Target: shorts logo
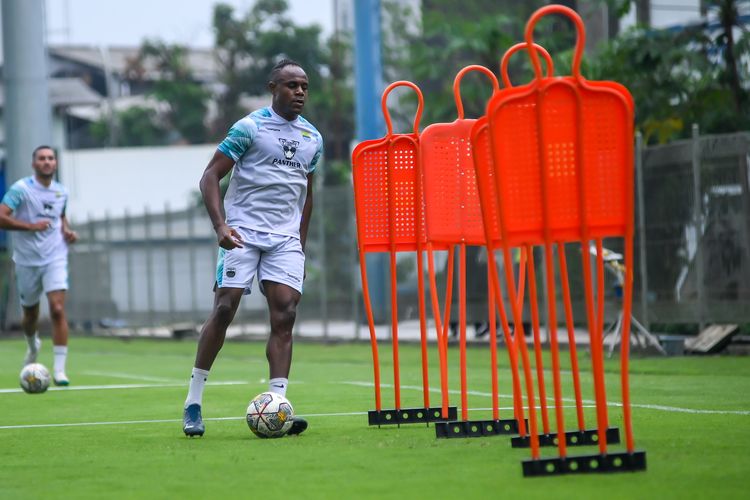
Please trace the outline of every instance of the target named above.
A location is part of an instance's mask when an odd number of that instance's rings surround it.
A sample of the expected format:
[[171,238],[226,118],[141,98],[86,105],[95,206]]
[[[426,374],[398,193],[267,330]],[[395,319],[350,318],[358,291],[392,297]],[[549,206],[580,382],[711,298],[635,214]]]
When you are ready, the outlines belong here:
[[289,273],[286,273],[287,276],[292,279],[298,283],[301,281],[300,278]]
[[234,268],[227,268],[226,273],[225,273],[227,277],[231,278],[235,277],[236,273],[236,269]]

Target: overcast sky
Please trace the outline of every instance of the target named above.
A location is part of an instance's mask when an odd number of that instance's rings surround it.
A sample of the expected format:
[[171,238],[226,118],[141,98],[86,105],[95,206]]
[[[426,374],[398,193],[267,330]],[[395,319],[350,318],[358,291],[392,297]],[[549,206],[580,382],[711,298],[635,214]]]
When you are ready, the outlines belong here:
[[[144,38],[159,38],[172,43],[203,47],[212,46],[213,36],[211,28],[212,9],[217,0],[45,0],[47,8],[47,23],[49,42],[55,44],[65,43],[99,45],[139,45]],[[319,24],[327,36],[333,29],[333,0],[287,0],[292,18],[300,25]],[[656,27],[695,20],[698,16],[699,0],[670,0],[669,2],[653,3],[652,21]],[[220,0],[232,5],[241,12],[246,12],[256,0]]]
[[[204,47],[212,45],[213,37],[211,22],[213,6],[218,1],[210,0],[47,0],[47,23],[49,42],[53,44],[65,43],[101,45],[139,45],[144,38],[159,38],[169,42]],[[331,34],[333,26],[333,0],[287,0],[292,19],[299,25],[320,24],[325,34]],[[232,5],[241,12],[245,12],[254,4],[254,0],[220,0]]]

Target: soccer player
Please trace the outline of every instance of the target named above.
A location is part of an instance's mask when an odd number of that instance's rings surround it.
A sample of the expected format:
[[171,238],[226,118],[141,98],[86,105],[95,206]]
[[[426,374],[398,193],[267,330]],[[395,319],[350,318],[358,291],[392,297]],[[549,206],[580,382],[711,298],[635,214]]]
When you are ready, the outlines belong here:
[[[285,59],[275,65],[269,76],[268,88],[272,95],[272,104],[251,113],[234,124],[208,164],[200,181],[200,187],[206,208],[216,233],[219,247],[213,311],[202,328],[184,409],[183,430],[187,436],[203,435],[205,430],[201,414],[203,389],[213,363],[224,342],[226,331],[234,316],[243,295],[250,293],[253,280],[257,276],[260,290],[265,295],[269,311],[271,332],[265,349],[269,365],[269,390],[285,397],[292,358],[292,332],[304,277],[305,243],[312,210],[313,174],[322,156],[323,140],[317,129],[300,115],[308,94],[308,78],[298,63]],[[307,422],[297,416],[288,434],[299,434],[307,428]],[[233,170],[222,208],[219,181]]]
[[68,287],[68,244],[74,243],[78,237],[70,228],[65,215],[68,193],[65,187],[53,179],[58,166],[55,149],[44,145],[36,148],[32,154],[32,168],[35,174],[19,180],[12,185],[0,202],[0,228],[17,232],[12,239],[18,293],[23,310],[22,327],[28,343],[24,365],[36,362],[42,343],[37,331],[40,297],[43,291],[47,296],[52,324],[54,363],[53,380],[56,385],[66,386],[70,383],[65,371],[68,348],[68,327],[65,309],[66,291]]

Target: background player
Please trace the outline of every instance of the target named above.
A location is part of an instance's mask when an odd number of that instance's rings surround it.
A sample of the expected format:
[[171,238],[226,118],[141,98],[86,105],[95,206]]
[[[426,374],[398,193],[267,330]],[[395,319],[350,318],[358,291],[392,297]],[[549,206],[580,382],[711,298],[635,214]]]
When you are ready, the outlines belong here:
[[69,385],[69,380],[65,372],[66,365],[68,337],[68,327],[65,309],[65,299],[68,286],[68,244],[77,241],[77,234],[70,229],[65,215],[68,193],[63,185],[54,180],[58,165],[55,150],[48,146],[39,146],[32,152],[32,167],[35,174],[19,180],[11,186],[0,203],[0,228],[17,231],[12,240],[18,293],[23,310],[22,327],[28,343],[24,364],[36,362],[42,344],[37,331],[40,297],[43,292],[47,295],[52,326],[54,360],[53,379],[56,385]]

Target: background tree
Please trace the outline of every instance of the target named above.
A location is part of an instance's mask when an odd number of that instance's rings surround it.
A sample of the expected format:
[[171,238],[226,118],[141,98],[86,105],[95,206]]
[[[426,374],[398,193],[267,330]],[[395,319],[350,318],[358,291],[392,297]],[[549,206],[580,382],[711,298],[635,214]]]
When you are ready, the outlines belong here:
[[111,131],[111,120],[107,117],[103,117],[90,125],[90,132],[95,142],[103,146],[108,144],[113,147],[144,146],[166,145],[168,136],[168,130],[162,123],[155,109],[143,106],[133,106],[122,111],[116,112],[114,119],[117,124],[117,132],[114,136],[116,144],[110,144],[110,138],[114,137]]
[[220,65],[220,79],[224,87],[220,97],[219,115],[216,126],[218,133],[222,134],[247,111],[240,109],[240,99],[243,95],[258,96],[267,94],[268,73],[281,58],[292,58],[306,68],[312,89],[320,89],[321,72],[326,65],[326,55],[320,40],[321,28],[316,25],[305,27],[297,26],[287,15],[288,5],[285,0],[258,0],[247,13],[236,15],[233,7],[226,4],[217,4],[214,9],[214,26],[217,55]]
[[[437,122],[450,122],[456,118],[456,108],[452,90],[453,80],[460,69],[470,64],[479,64],[491,69],[500,79],[499,66],[503,53],[514,44],[522,40],[525,23],[533,11],[548,2],[538,1],[521,2],[505,1],[468,0],[459,4],[447,0],[433,0],[422,2],[421,22],[415,28],[407,21],[415,16],[399,3],[387,0],[382,5],[386,11],[384,32],[390,32],[390,36],[384,36],[384,71],[387,82],[406,78],[417,83],[425,95],[426,103],[423,118],[423,126]],[[535,36],[559,61],[569,60],[573,49],[575,33],[570,22],[558,17],[543,20],[536,31]],[[475,117],[484,114],[486,103],[491,94],[491,87],[485,76],[477,74],[466,75],[461,91],[466,116]],[[527,57],[520,54],[511,61],[509,72],[513,82],[527,81],[531,76]],[[410,93],[405,93],[405,100],[412,103],[400,114],[398,107],[391,107],[396,119],[407,123],[413,118],[414,100]]]
[[242,96],[267,96],[268,73],[281,58],[290,58],[300,63],[307,73],[310,84],[309,98],[304,114],[320,131],[325,138],[326,158],[334,162],[326,166],[326,179],[341,181],[344,173],[341,161],[347,160],[354,127],[351,59],[347,57],[351,46],[348,37],[335,35],[325,42],[322,38],[320,26],[297,26],[288,14],[288,3],[284,0],[260,0],[243,15],[227,4],[217,4],[214,9],[214,28],[216,39],[216,55],[219,62],[222,87],[218,100],[218,117],[213,126],[214,138],[221,138],[232,124],[250,111],[241,106]]
[[[635,98],[637,126],[649,143],[662,143],[689,135],[691,123],[698,123],[703,132],[718,133],[750,129],[750,100],[747,89],[750,42],[740,13],[750,11],[750,2],[743,0],[707,0],[702,3],[711,22],[667,29],[653,29],[644,25],[637,26],[604,44],[598,52],[586,54],[581,72],[588,78],[619,81],[629,88]],[[482,64],[497,73],[500,56],[513,44],[523,39],[523,30],[530,13],[547,2],[516,2],[469,0],[457,4],[448,0],[425,0],[422,4],[421,20],[415,28],[408,20],[416,18],[397,2],[384,0],[383,6],[388,13],[384,18],[384,69],[386,81],[409,79],[418,84],[426,96],[423,126],[436,122],[452,121],[456,116],[452,87],[453,78],[462,67],[469,64]],[[569,74],[575,40],[572,24],[561,16],[551,16],[538,23],[534,38],[552,54],[557,74]],[[490,88],[483,76],[466,76],[462,94],[467,116],[483,115]],[[532,77],[527,57],[520,53],[511,61],[509,74],[515,83],[527,81]],[[415,101],[411,93],[405,91],[402,105],[390,107],[396,120],[405,126],[413,116]],[[646,3],[629,0],[598,0],[607,4],[616,17],[624,15],[636,4],[643,11]],[[647,21],[648,17],[642,11],[638,19]],[[560,2],[575,7],[575,2]]]
[[750,7],[750,2],[733,0],[705,1],[710,21],[677,29],[656,30],[641,26],[622,34],[611,42],[597,57],[591,60],[589,78],[614,80],[623,83],[633,94],[636,104],[636,123],[648,142],[663,143],[673,139],[689,136],[691,123],[697,123],[703,133],[720,133],[750,129],[750,113],[747,88],[748,74],[747,64],[739,64],[750,55],[750,43],[738,11]]
[[135,60],[130,62],[128,70],[134,79],[143,78],[147,67],[152,66],[159,74],[159,78],[154,82],[153,89],[148,93],[168,108],[164,121],[186,142],[193,144],[206,142],[208,138],[205,120],[210,92],[196,81],[187,61],[188,48],[175,44],[169,44],[156,40],[145,40]]

